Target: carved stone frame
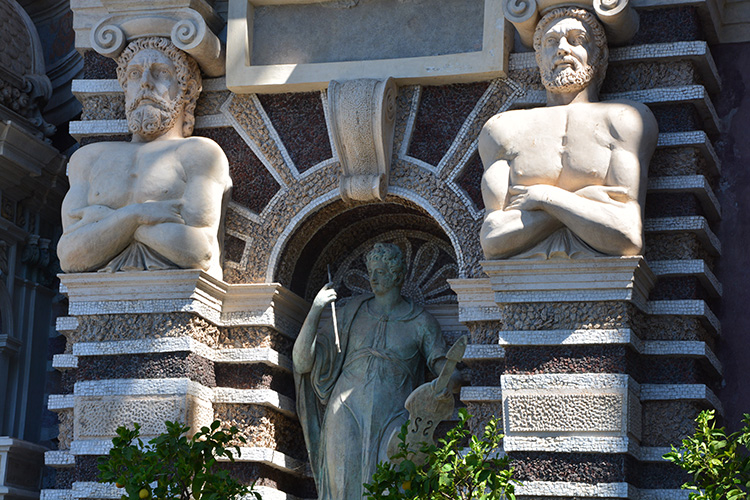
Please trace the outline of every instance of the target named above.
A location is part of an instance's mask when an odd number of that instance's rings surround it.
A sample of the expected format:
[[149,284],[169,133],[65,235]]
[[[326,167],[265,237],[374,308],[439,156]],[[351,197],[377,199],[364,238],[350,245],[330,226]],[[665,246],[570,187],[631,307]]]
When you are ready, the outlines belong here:
[[437,84],[467,82],[506,76],[508,55],[512,41],[507,39],[508,34],[512,35],[512,29],[507,29],[500,1],[494,0],[484,0],[484,13],[482,51],[432,56],[371,60],[365,64],[361,61],[354,61],[302,64],[278,64],[253,66],[250,61],[252,50],[252,22],[254,8],[258,6],[306,3],[302,0],[229,0],[227,43],[227,87],[235,93],[271,93],[313,91],[326,89],[331,80],[375,79],[394,78],[399,85],[410,84]]

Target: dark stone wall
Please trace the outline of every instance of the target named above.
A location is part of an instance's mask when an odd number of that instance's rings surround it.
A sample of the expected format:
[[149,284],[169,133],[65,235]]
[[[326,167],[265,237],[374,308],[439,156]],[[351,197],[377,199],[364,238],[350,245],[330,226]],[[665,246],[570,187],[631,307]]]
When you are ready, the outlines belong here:
[[717,267],[717,276],[723,285],[723,300],[718,314],[723,330],[719,345],[719,356],[724,368],[725,384],[719,395],[724,406],[727,426],[734,429],[738,426],[744,412],[750,412],[750,385],[747,381],[750,352],[750,317],[747,312],[750,299],[750,254],[747,249],[750,244],[750,43],[718,45],[712,49],[723,83],[722,92],[715,102],[722,124],[722,135],[717,147],[722,163],[722,180],[717,194],[720,198],[722,210],[722,222],[718,233],[722,243],[722,254]]

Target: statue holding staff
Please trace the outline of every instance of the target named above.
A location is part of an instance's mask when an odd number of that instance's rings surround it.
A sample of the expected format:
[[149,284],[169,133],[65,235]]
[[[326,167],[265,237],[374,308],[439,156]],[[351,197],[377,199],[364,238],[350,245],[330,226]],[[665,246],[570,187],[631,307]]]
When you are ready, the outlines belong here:
[[[447,347],[438,323],[424,308],[401,295],[405,274],[402,252],[396,245],[379,243],[367,255],[366,262],[373,294],[356,296],[337,312],[341,352],[337,351],[332,328],[319,328],[321,315],[325,308],[337,298],[331,283],[324,286],[316,296],[293,348],[294,377],[297,389],[297,409],[303,429],[320,500],[356,500],[364,497],[363,483],[370,481],[378,462],[388,459],[387,450],[390,438],[408,418],[405,402],[412,392],[424,383],[425,368],[437,375],[446,363]],[[452,400],[451,390],[434,393],[435,401]],[[451,388],[455,389],[460,384],[460,374],[455,371]]]

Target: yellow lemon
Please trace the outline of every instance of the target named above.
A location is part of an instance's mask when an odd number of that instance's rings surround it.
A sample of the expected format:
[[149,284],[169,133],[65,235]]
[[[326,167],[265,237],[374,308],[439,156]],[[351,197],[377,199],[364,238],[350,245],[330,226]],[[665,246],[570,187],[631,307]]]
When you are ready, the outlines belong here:
[[402,489],[405,490],[410,490],[411,488],[411,480],[409,480],[402,483]]
[[149,497],[149,493],[148,489],[144,488],[139,491],[139,498],[143,500],[147,499]]

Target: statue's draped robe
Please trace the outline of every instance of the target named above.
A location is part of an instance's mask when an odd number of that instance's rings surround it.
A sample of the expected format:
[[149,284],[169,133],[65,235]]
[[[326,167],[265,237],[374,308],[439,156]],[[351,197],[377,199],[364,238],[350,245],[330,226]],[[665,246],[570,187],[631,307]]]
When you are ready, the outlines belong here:
[[302,425],[320,500],[358,500],[364,496],[363,482],[370,482],[378,462],[387,459],[386,453],[389,437],[409,418],[404,403],[409,394],[424,381],[425,364],[433,371],[435,362],[445,357],[446,347],[438,322],[420,306],[408,301],[409,311],[399,317],[380,317],[371,312],[370,295],[354,298],[338,312],[341,353],[337,353],[330,329],[320,328],[315,347],[315,361],[311,373],[295,374],[298,414]]
[[140,242],[134,241],[104,267],[98,270],[101,272],[135,271],[152,270],[178,269],[178,266],[151,248]]

